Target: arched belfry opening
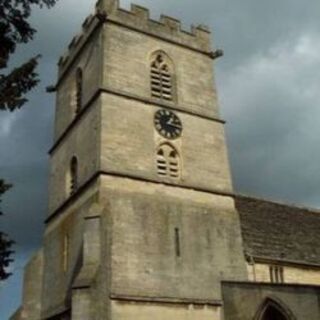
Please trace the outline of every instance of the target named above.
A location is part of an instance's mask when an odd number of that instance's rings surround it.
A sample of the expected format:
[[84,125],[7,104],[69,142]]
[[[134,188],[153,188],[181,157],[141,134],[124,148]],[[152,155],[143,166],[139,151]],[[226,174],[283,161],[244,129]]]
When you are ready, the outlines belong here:
[[173,101],[175,96],[174,74],[173,69],[173,64],[171,60],[166,53],[161,51],[157,51],[152,54],[151,60],[150,73],[151,89],[151,93],[152,97],[169,101]]
[[67,170],[66,179],[66,190],[68,195],[70,196],[74,194],[77,191],[78,187],[78,160],[76,156],[73,156],[70,162],[68,172]]
[[179,179],[180,175],[180,160],[179,155],[177,151],[171,144],[165,143],[161,145],[160,145],[157,150],[157,155],[156,159],[157,169],[158,176],[163,177],[167,177],[175,179]]
[[83,73],[81,68],[78,68],[76,72],[76,89],[75,102],[76,106],[75,109],[75,113],[76,115],[80,113],[82,107],[82,103],[83,79]]
[[267,298],[264,302],[260,307],[254,320],[296,320],[292,313],[282,302],[277,299],[271,298]]

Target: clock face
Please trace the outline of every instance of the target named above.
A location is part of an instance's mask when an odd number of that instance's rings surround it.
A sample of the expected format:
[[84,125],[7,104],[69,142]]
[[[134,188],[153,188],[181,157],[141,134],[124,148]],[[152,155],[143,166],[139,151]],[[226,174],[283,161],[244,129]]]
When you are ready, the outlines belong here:
[[162,136],[168,139],[175,139],[181,136],[182,130],[182,124],[180,120],[176,114],[171,111],[163,109],[159,109],[155,114],[154,119],[154,124],[156,129],[159,133]]

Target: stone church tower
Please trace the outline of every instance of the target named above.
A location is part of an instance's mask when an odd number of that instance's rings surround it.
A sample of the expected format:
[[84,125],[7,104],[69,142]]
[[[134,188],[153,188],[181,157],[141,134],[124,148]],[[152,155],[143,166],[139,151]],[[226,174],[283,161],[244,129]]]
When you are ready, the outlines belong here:
[[224,132],[224,121],[220,119],[212,67],[216,52],[212,52],[209,31],[202,25],[187,32],[182,30],[178,20],[162,15],[160,22],[151,20],[147,9],[133,5],[130,12],[119,8],[117,1],[102,0],[97,3],[96,13],[83,23],[83,32],[70,43],[68,52],[59,62],[55,127],[55,142],[50,152],[51,162],[49,212],[46,222],[43,252],[43,267],[40,315],[41,319],[101,320],[106,319],[164,319],[203,319],[222,320],[222,304],[221,281],[248,280],[242,245],[239,218],[235,209]]
[[95,13],[83,23],[83,32],[71,41],[68,52],[60,59],[58,79],[55,89],[57,96],[54,145],[51,150],[50,198],[43,247],[28,264],[25,269],[22,305],[10,320],[168,320],[320,320],[320,211],[233,194],[224,133],[224,121],[219,118],[217,98],[212,69],[213,60],[222,53],[211,49],[209,31],[203,25],[184,32],[176,19],[164,16],[158,21],[150,20],[148,10],[134,4],[129,12],[120,8],[117,0],[99,0]]
[[68,53],[60,60],[55,127],[55,143],[51,152],[50,201],[44,243],[44,271],[42,299],[42,318],[70,313],[71,319],[129,319],[138,315],[140,319],[160,318],[165,313],[169,318],[220,319],[222,280],[247,280],[238,219],[230,193],[232,188],[224,134],[224,123],[219,117],[212,65],[215,54],[211,51],[209,30],[201,25],[190,32],[181,31],[180,21],[162,15],[160,22],[150,20],[147,9],[133,5],[130,13],[119,8],[117,1],[105,0],[97,3],[97,14],[85,20],[83,33],[71,42]]

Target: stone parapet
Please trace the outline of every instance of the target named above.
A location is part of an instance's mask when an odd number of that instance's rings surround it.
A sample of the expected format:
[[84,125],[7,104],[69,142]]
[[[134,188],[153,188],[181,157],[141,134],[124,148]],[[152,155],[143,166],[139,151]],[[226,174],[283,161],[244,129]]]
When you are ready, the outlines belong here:
[[137,29],[137,31],[145,32],[169,40],[192,47],[197,50],[208,51],[210,50],[210,31],[208,27],[203,25],[191,26],[190,30],[184,30],[182,27],[181,21],[175,18],[164,15],[161,15],[159,20],[154,20],[150,18],[150,13],[148,9],[132,3],[130,11],[124,9],[119,6],[119,0],[113,1],[113,9],[110,9],[110,0],[98,0],[96,7],[97,12],[106,12],[110,21],[114,21],[122,24],[127,27]]
[[204,25],[192,26],[188,31],[183,29],[180,21],[175,18],[164,15],[161,15],[159,20],[154,20],[150,18],[149,10],[138,5],[132,4],[130,11],[120,8],[118,0],[114,1],[114,9],[110,9],[110,0],[99,0],[96,5],[96,12],[88,16],[82,25],[82,31],[72,39],[65,54],[61,57],[58,63],[59,67],[59,78],[63,75],[69,65],[74,59],[78,53],[88,40],[96,28],[103,23],[114,23],[149,35],[158,38],[207,54],[212,56],[210,41],[211,37],[209,28]]

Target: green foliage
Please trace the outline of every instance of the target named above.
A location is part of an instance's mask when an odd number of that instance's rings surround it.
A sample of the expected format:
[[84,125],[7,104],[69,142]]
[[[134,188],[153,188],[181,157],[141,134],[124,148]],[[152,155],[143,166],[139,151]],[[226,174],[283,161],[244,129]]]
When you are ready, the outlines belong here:
[[0,233],[0,281],[5,280],[13,273],[8,272],[6,268],[8,268],[10,264],[10,263],[14,261],[11,257],[14,253],[14,252],[15,251],[11,250],[12,245],[13,247],[14,241],[9,239],[7,235],[1,232]]
[[31,59],[20,67],[14,69],[10,74],[6,76],[0,75],[0,110],[8,110],[12,111],[16,109],[21,107],[27,100],[24,95],[37,85],[39,81],[36,74],[35,69],[38,63],[37,61],[38,57],[36,57]]
[[[13,247],[14,241],[10,240],[6,234],[0,231],[0,281],[3,280],[7,279],[11,274],[6,271],[6,269],[13,260],[11,257],[13,255],[14,251],[11,250],[12,245]],[[12,185],[6,184],[4,180],[0,179],[0,205],[2,201],[1,199],[1,195],[5,193],[11,186]],[[0,211],[0,215],[2,215],[3,214],[1,210]]]
[[[6,69],[10,57],[15,51],[18,44],[26,43],[32,40],[36,31],[27,21],[31,14],[32,5],[51,8],[58,0],[0,0],[0,69]],[[17,67],[12,72],[0,74],[0,110],[5,110],[12,111],[21,107],[27,101],[25,94],[37,85],[39,81],[37,73],[35,71],[38,61],[39,56],[32,58],[21,66]]]

